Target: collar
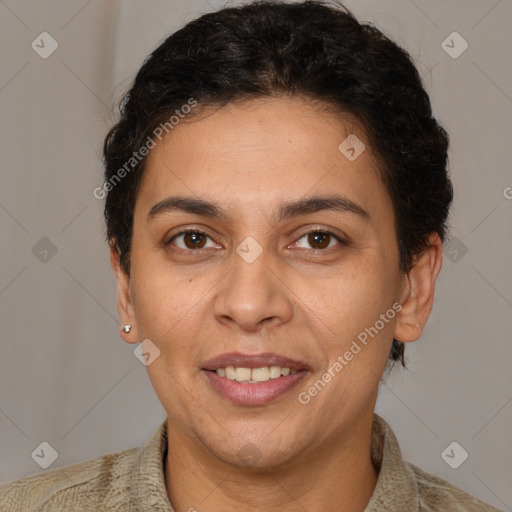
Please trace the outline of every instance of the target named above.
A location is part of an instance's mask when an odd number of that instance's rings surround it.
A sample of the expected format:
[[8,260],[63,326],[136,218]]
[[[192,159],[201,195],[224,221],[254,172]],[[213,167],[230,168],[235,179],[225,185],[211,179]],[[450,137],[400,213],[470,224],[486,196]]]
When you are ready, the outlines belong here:
[[416,477],[412,469],[404,463],[398,441],[389,424],[378,414],[374,413],[373,417],[371,441],[371,453],[372,461],[379,474],[376,486],[372,496],[364,512],[392,512],[398,510],[398,505],[402,511],[415,512],[420,510],[419,504],[420,500]]
[[140,448],[135,457],[131,479],[130,494],[130,511],[137,512],[145,512],[149,510],[157,512],[175,512],[168,497],[165,479],[165,463],[168,447],[167,424],[167,418],[158,427],[146,444]]
[[[371,444],[371,453],[372,461],[379,474],[374,492],[364,512],[383,512],[396,510],[396,504],[400,504],[402,510],[413,512],[419,511],[419,494],[416,479],[412,469],[404,463],[398,441],[389,424],[378,414],[374,413],[372,425]],[[143,512],[149,510],[160,512],[175,512],[168,497],[165,481],[165,462],[168,448],[167,425],[167,419],[161,423],[152,436],[138,452],[135,458],[131,479],[131,505],[130,510]]]

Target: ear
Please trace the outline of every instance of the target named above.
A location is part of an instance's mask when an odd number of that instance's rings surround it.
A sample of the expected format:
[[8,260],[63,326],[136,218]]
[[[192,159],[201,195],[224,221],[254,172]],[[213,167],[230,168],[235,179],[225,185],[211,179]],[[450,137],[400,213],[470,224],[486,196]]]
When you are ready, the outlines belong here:
[[438,234],[433,232],[429,238],[429,242],[422,254],[417,257],[411,269],[406,275],[405,284],[401,299],[402,308],[397,317],[394,335],[395,339],[404,342],[410,342],[415,341],[420,337],[432,309],[434,297],[435,283],[442,266],[442,243]]
[[120,255],[115,246],[111,241],[110,248],[110,260],[117,282],[117,302],[118,310],[121,321],[121,325],[131,324],[131,330],[127,333],[120,329],[120,336],[126,343],[137,343],[139,339],[137,332],[137,328],[133,304],[130,289],[130,278],[120,263]]

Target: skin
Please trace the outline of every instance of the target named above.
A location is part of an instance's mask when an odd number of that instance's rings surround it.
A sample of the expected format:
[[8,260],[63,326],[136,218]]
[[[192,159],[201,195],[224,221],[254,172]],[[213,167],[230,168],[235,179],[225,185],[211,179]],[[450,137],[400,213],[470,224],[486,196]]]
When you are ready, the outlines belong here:
[[[166,487],[175,511],[202,510],[249,511],[257,504],[260,510],[281,511],[321,510],[363,512],[379,478],[370,458],[371,425],[380,380],[390,352],[393,337],[408,343],[419,338],[432,308],[435,282],[441,268],[442,248],[438,234],[431,234],[430,243],[408,274],[400,273],[392,202],[377,172],[377,164],[365,135],[355,120],[327,114],[302,98],[269,98],[233,104],[181,123],[151,151],[135,207],[130,276],[121,268],[116,250],[111,250],[111,261],[118,282],[118,307],[122,324],[132,324],[132,332],[120,334],[128,344],[150,339],[161,353],[147,368],[152,385],[166,411],[171,455],[165,462]],[[264,406],[239,406],[225,399],[212,388],[201,370],[203,361],[233,350],[249,354],[273,352],[306,362],[310,371],[294,390]],[[306,406],[298,402],[298,393],[311,387],[364,330],[376,322],[397,301],[403,308]],[[318,211],[280,222],[275,215],[280,203],[336,192],[368,211],[368,219],[350,212]],[[180,211],[168,211],[147,220],[152,206],[173,194],[213,201],[229,213],[223,221]],[[349,161],[337,148],[350,132],[366,144],[366,149],[355,161]],[[248,264],[235,250],[250,235],[263,248],[259,258]],[[201,249],[195,249],[189,235],[174,237],[184,228],[207,230],[207,237],[199,238]],[[315,227],[348,239],[347,246],[328,236],[325,241],[306,236]],[[238,452],[249,445],[257,454],[251,461],[241,459]]]

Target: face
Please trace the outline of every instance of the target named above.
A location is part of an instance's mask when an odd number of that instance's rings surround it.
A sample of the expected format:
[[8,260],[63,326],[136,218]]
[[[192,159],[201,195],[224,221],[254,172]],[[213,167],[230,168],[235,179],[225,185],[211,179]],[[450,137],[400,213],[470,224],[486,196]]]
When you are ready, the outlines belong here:
[[[169,425],[194,445],[203,446],[217,459],[231,464],[278,465],[320,451],[373,413],[379,381],[387,361],[399,315],[395,306],[406,299],[408,278],[398,270],[398,251],[392,202],[380,178],[364,132],[355,124],[321,112],[305,101],[296,99],[269,99],[233,104],[180,124],[151,151],[135,207],[131,253],[131,273],[120,290],[122,311],[135,326],[132,342],[149,339],[161,353],[147,368],[151,382],[168,416]],[[367,147],[356,159],[359,146],[353,151],[338,148],[349,134],[355,134]],[[227,365],[246,369],[234,371],[239,379],[273,379],[259,383],[238,382],[221,375]],[[258,456],[243,457],[245,449]],[[175,201],[178,196],[195,202]]]

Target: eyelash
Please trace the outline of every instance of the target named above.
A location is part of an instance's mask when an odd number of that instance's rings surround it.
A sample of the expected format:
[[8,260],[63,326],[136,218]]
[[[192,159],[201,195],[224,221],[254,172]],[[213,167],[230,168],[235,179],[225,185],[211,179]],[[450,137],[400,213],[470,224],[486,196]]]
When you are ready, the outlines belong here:
[[[294,243],[294,244],[303,238],[311,234],[320,233],[333,237],[340,245],[344,247],[348,246],[348,242],[341,238],[337,235],[330,231],[323,229],[316,228],[302,234]],[[166,247],[171,244],[174,239],[182,235],[190,233],[200,234],[212,239],[210,235],[204,231],[196,228],[189,228],[185,229],[174,235],[168,240],[163,243]],[[323,249],[312,249],[310,250],[316,253],[321,253],[330,252],[333,248],[335,251],[337,246]],[[186,252],[190,253],[203,251],[208,249],[183,249],[178,247],[177,250]]]

